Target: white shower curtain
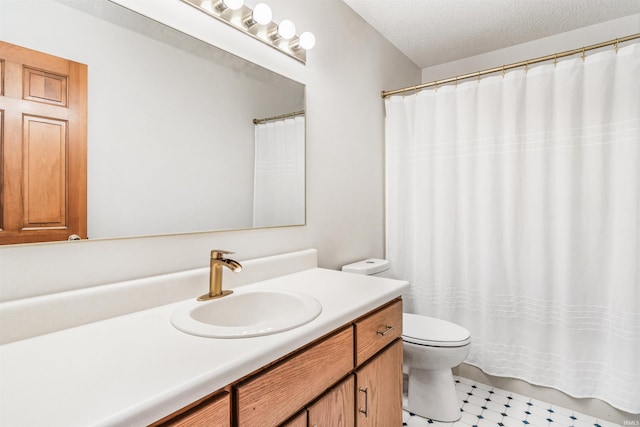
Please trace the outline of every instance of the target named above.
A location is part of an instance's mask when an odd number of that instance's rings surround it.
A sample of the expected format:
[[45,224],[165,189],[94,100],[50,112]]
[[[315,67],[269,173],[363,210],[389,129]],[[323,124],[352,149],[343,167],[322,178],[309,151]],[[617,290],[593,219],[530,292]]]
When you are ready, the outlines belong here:
[[255,159],[253,227],[260,227],[305,224],[305,120],[303,116],[255,125]]
[[513,377],[564,391],[575,397],[597,397],[626,412],[640,413],[640,44],[577,58],[494,76],[406,96],[386,98],[387,211],[386,248],[395,276],[413,282],[404,300],[408,311],[448,319],[470,329],[473,341],[467,362],[493,375]]

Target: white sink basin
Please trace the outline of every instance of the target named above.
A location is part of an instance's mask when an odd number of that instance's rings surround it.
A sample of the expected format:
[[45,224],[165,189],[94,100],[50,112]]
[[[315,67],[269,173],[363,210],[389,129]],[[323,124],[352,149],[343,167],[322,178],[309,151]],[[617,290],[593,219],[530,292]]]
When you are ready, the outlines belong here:
[[267,335],[289,330],[303,325],[315,319],[322,312],[322,305],[314,298],[307,295],[288,291],[272,290],[235,290],[233,294],[218,299],[202,302],[195,299],[187,301],[178,307],[171,317],[171,322],[174,327],[186,333],[203,337],[224,338],[242,338]]

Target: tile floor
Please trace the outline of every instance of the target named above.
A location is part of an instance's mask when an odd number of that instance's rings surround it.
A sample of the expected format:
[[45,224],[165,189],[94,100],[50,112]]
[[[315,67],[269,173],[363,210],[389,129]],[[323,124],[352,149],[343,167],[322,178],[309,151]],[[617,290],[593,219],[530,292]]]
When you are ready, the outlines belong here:
[[406,411],[403,414],[403,426],[412,427],[619,427],[619,425],[607,421],[603,421],[571,410],[496,388],[461,377],[455,376],[456,390],[461,406],[462,418],[454,423],[445,423],[419,417]]

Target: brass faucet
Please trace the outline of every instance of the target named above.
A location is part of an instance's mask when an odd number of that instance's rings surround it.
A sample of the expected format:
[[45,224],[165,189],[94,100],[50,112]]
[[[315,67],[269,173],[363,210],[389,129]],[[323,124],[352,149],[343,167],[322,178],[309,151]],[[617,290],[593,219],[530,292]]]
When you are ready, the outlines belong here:
[[223,250],[211,250],[210,267],[210,282],[209,293],[198,297],[198,301],[204,301],[224,297],[234,292],[230,290],[222,291],[222,267],[224,266],[235,272],[240,272],[242,268],[241,264],[235,260],[223,258],[223,255],[231,254],[235,253]]

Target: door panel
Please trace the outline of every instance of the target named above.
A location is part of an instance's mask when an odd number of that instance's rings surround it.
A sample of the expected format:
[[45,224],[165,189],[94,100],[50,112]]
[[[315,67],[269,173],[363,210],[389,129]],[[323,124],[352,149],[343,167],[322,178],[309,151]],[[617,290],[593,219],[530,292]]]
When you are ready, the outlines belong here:
[[24,88],[23,99],[47,103],[67,107],[67,77],[35,69],[28,67],[24,67],[23,88]]
[[34,117],[26,115],[23,118],[23,160],[24,180],[23,184],[24,192],[24,218],[23,229],[35,229],[43,227],[55,227],[62,228],[66,226],[66,177],[67,125],[66,121]]

